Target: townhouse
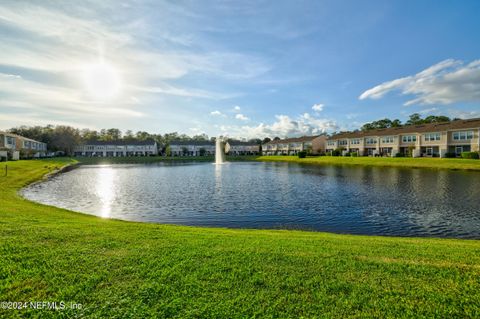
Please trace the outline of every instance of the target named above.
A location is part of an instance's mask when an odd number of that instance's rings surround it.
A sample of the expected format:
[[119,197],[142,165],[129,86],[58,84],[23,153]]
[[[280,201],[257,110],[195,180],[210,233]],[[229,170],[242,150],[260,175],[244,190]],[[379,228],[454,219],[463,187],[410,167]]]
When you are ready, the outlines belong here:
[[405,156],[422,157],[445,157],[447,153],[459,155],[463,152],[475,152],[480,150],[480,118],[473,119],[459,120],[448,122],[413,125],[391,128],[365,131],[347,132],[342,133],[331,136],[327,140],[326,153],[336,150],[341,150],[344,155],[351,152],[355,152],[360,156],[395,156],[400,153]]
[[212,141],[172,141],[170,144],[170,156],[210,156],[215,154],[215,143]]
[[260,151],[260,145],[253,143],[249,142],[237,141],[228,141],[225,146],[225,151],[230,155],[258,155]]
[[291,138],[275,140],[269,142],[262,145],[262,155],[295,155],[302,151],[308,151],[312,154],[319,154],[325,152],[326,142],[327,137],[324,135],[319,135],[315,136],[306,136],[295,138]]
[[28,138],[14,134],[5,132],[0,132],[0,157],[9,158],[16,160],[23,158],[34,158],[45,157],[47,154],[47,144]]
[[147,140],[143,141],[93,141],[74,147],[74,156],[99,157],[115,157],[138,156],[151,156],[158,155],[158,147],[156,141],[152,140]]

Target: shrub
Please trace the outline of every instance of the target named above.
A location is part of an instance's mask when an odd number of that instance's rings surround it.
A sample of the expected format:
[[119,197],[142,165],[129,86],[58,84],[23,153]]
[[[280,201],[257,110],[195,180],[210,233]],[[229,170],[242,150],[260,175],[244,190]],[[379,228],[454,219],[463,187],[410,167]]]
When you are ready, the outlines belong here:
[[447,158],[454,158],[456,157],[456,153],[452,152],[448,152],[444,154],[444,157]]
[[396,152],[395,157],[404,157],[404,154],[402,153],[397,153]]
[[351,152],[350,155],[352,157],[358,157],[358,152]]
[[469,159],[479,159],[479,153],[477,152],[462,152],[461,155],[462,158]]
[[299,158],[306,158],[307,154],[307,151],[301,151],[297,153],[298,157]]

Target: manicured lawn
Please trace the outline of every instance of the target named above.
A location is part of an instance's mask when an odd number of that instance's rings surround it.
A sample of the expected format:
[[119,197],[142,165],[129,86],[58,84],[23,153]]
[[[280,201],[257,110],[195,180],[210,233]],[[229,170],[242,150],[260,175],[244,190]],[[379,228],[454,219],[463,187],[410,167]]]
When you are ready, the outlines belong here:
[[455,169],[480,170],[480,160],[468,159],[435,158],[398,158],[376,157],[335,157],[329,156],[309,157],[301,159],[296,156],[262,156],[257,158],[257,160],[264,161],[273,161],[292,162],[312,164],[325,164],[348,165],[362,165],[388,167],[422,168],[447,169]]
[[[480,241],[469,240],[397,238],[340,235],[297,231],[217,229],[134,223],[103,219],[36,204],[22,199],[17,194],[18,189],[39,178],[46,173],[72,161],[63,160],[22,161],[9,163],[9,177],[0,176],[0,301],[63,301],[83,304],[82,310],[0,310],[0,317],[34,317],[149,318],[175,317],[180,318],[309,318],[315,317],[336,318],[354,317],[373,318],[404,317],[471,318],[480,317]],[[1,174],[5,163],[0,163]]]

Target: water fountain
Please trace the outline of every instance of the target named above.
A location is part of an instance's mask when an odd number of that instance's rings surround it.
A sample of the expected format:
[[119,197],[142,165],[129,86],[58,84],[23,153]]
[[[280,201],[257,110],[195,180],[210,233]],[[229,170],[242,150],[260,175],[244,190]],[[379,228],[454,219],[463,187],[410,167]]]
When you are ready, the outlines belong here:
[[225,157],[224,142],[222,137],[220,136],[216,138],[216,142],[215,159],[215,164],[223,164],[225,161]]

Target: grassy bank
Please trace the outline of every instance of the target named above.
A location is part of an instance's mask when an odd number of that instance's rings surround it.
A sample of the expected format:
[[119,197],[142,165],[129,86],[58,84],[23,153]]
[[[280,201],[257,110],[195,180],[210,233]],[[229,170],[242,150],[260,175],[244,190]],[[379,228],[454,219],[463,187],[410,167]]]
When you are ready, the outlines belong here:
[[374,237],[341,235],[295,231],[214,229],[134,223],[103,219],[24,201],[16,194],[20,188],[70,161],[70,160],[21,161],[9,163],[9,176],[0,176],[0,301],[63,301],[83,304],[80,310],[0,310],[0,317],[63,317],[149,318],[176,317],[180,318],[327,317],[337,318],[350,317],[452,317],[471,318],[480,317],[480,241]]
[[[214,162],[215,160],[214,156],[183,156],[175,157],[153,156],[148,156],[144,157],[106,157],[105,158],[99,157],[77,157],[74,159],[83,164],[131,164],[154,163],[159,162],[182,161],[189,161],[210,162]],[[226,156],[226,161],[251,161],[255,160],[259,156]]]
[[313,164],[355,165],[389,167],[420,168],[449,169],[480,170],[480,160],[468,159],[435,158],[398,158],[376,157],[334,157],[330,156],[310,157],[301,159],[296,156],[262,156],[257,158],[257,160],[264,161],[274,161],[289,162]]

